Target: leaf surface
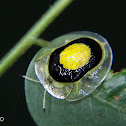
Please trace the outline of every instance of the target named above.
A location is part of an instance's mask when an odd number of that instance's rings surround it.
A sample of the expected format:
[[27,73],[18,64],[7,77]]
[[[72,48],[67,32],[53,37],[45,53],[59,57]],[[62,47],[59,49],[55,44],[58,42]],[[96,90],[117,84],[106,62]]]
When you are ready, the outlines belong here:
[[[46,109],[44,114],[43,110],[43,100],[44,90],[43,86],[39,83],[36,83],[29,80],[25,79],[25,92],[27,105],[30,113],[34,120],[38,126],[114,126],[125,126],[126,124],[126,71],[125,69],[121,72],[113,74],[111,71],[106,79],[93,93],[86,97],[82,99],[77,101],[71,102],[64,100],[57,99],[53,97],[47,92],[46,95]],[[36,58],[40,57],[40,51],[33,59],[30,64],[27,72],[26,76],[36,80],[38,80],[37,76],[35,74],[34,66]]]

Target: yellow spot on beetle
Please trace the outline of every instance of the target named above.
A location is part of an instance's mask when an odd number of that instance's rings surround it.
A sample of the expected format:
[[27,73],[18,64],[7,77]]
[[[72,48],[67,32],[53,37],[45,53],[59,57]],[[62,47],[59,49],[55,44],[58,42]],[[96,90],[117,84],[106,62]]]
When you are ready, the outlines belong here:
[[90,59],[91,55],[91,51],[90,47],[82,43],[77,43],[73,44],[65,48],[60,54],[60,64],[64,65],[63,66],[63,68],[74,70],[80,68],[88,63]]

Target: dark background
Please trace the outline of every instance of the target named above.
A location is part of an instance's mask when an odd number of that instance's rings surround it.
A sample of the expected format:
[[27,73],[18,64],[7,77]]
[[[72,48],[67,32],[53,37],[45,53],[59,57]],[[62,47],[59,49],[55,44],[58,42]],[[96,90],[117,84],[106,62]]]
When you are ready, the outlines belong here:
[[[81,31],[85,30],[92,31],[96,32],[104,36],[109,42],[112,48],[114,57],[112,68],[114,71],[118,71],[121,69],[126,67],[125,49],[125,45],[126,37],[125,38],[126,31],[124,30],[125,24],[124,18],[126,17],[124,6],[125,5],[123,0],[118,1],[112,0],[104,0],[106,1],[98,0],[76,0],[51,24],[41,36],[43,38],[49,41],[63,34],[74,31]],[[41,47],[34,46],[26,52],[4,75],[0,80],[0,117],[4,117],[5,121],[2,123],[0,121],[0,125],[3,124],[5,126],[36,126],[30,115],[28,111],[27,105],[25,100],[24,83],[24,79],[19,75],[24,75],[31,60],[36,53]],[[39,1],[39,0],[34,1],[30,0],[26,1],[27,0],[16,1],[10,0],[12,1],[5,1],[0,4],[0,33],[1,31],[0,38],[1,36],[0,45],[0,58],[5,55],[7,51],[13,47],[16,43],[29,29],[41,16],[56,0],[43,0]]]

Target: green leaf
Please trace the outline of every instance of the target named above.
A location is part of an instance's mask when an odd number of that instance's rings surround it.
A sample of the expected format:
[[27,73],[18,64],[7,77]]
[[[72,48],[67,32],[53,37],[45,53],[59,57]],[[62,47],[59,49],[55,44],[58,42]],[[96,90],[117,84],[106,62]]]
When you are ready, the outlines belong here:
[[[126,71],[124,68],[124,70],[118,73],[114,73],[110,72],[106,79],[93,93],[86,97],[82,99],[77,101],[71,102],[64,100],[57,99],[53,97],[47,92],[46,97],[46,109],[44,114],[43,110],[43,100],[44,90],[43,86],[39,83],[36,83],[29,80],[25,79],[25,89],[26,101],[31,115],[38,126],[114,126],[125,126],[126,124]],[[40,51],[33,59],[30,64],[27,72],[26,76],[36,80],[38,80],[37,75],[36,77],[34,68],[35,60],[39,57],[41,52]]]

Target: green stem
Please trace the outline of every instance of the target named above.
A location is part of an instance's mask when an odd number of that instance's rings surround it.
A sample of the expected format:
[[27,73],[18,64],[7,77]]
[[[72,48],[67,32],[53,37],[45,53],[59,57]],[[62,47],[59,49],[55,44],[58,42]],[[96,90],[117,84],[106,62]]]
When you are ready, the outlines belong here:
[[50,25],[48,24],[51,24],[56,17],[68,6],[73,0],[58,0],[54,3],[55,4],[48,9],[48,10],[40,19],[27,33],[11,50],[6,54],[0,62],[0,76],[2,76],[5,71],[14,64],[15,61],[23,54],[34,44],[43,45],[45,45],[45,41],[43,42],[42,40],[42,44],[40,44],[40,42],[37,43],[37,42],[33,40],[36,40],[39,35]]
[[32,39],[32,42],[36,45],[42,47],[48,44],[49,42],[49,41],[39,38],[35,39]]

